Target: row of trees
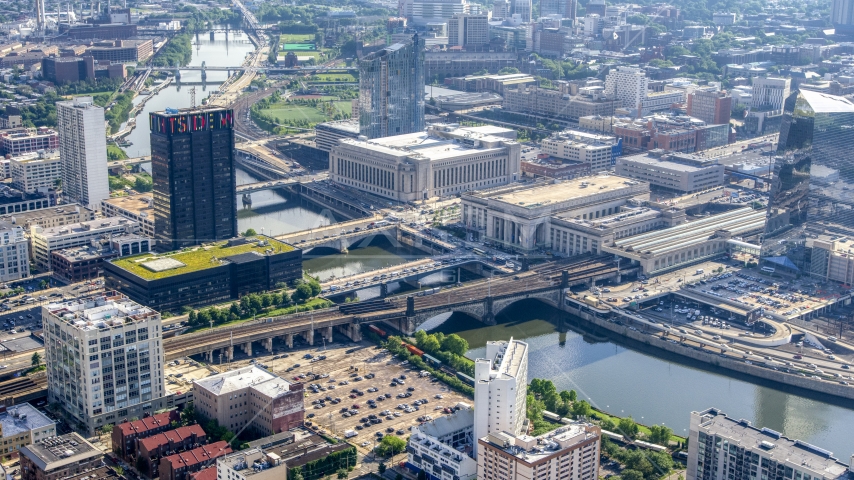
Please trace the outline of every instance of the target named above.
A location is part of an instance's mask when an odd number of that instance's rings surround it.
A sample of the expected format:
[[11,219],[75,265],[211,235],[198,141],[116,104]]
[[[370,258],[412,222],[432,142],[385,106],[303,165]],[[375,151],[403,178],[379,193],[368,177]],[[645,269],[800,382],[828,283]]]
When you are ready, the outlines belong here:
[[469,350],[469,345],[467,341],[454,333],[446,336],[440,332],[429,334],[422,330],[415,332],[415,344],[418,348],[435,357],[455,370],[460,371],[470,376],[474,375],[474,364],[463,355]]
[[668,452],[657,452],[646,450],[638,450],[622,449],[605,437],[602,437],[602,450],[608,457],[617,461],[625,467],[621,472],[618,480],[658,480],[668,475],[674,467],[673,459]]
[[474,389],[453,375],[449,375],[427,364],[420,356],[412,354],[403,345],[402,338],[395,336],[389,336],[383,346],[387,348],[392,354],[403,360],[407,360],[411,363],[413,367],[430,372],[433,377],[438,379],[453,389],[471,397],[474,395]]
[[182,66],[188,65],[192,58],[192,52],[191,35],[188,33],[182,33],[172,38],[151,61],[152,66],[163,66],[168,67],[177,65]]
[[[255,293],[244,295],[239,302],[234,302],[227,308],[210,307],[197,311],[191,309],[188,313],[188,324],[195,327],[203,327],[212,324],[217,325],[232,321],[249,318],[271,308],[278,308],[304,304],[321,293],[321,286],[314,278],[307,282],[300,280],[291,294],[283,290],[279,292]],[[327,304],[316,304],[315,308],[323,308]]]

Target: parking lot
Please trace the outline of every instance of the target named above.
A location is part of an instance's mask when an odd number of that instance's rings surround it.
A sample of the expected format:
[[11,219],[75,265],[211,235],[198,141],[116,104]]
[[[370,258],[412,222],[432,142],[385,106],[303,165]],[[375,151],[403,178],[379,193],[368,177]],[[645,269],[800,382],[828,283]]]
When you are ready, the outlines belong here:
[[307,425],[314,430],[344,438],[346,432],[351,431],[357,434],[349,440],[367,454],[381,437],[377,434],[407,436],[410,427],[427,417],[436,418],[461,402],[471,403],[470,399],[448,389],[444,384],[413,370],[385,351],[368,342],[353,343],[348,341],[322,346],[303,346],[288,350],[283,344],[274,343],[274,352],[239,357],[233,362],[220,365],[217,357],[211,369],[196,361],[180,360],[177,365],[173,362],[165,367],[168,391],[182,391],[191,388],[193,380],[204,378],[216,371],[240,368],[254,363],[292,382],[304,382],[306,391],[305,404]]

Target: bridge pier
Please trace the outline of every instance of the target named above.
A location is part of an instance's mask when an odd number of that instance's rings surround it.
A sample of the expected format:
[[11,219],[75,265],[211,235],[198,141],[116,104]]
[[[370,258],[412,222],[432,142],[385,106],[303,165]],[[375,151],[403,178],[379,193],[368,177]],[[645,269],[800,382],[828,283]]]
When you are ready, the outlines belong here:
[[243,345],[243,350],[245,354],[250,357],[253,355],[252,343],[251,341],[244,344]]
[[386,298],[388,295],[388,284],[384,282],[380,284],[380,295],[379,293],[380,298]]
[[309,345],[313,346],[314,344],[314,329],[312,328],[307,331],[302,333],[303,337],[307,342]]
[[265,349],[266,349],[268,353],[272,353],[273,351],[273,337],[272,337],[265,339],[262,341]]
[[290,333],[284,335],[285,342],[287,347],[288,348],[292,349],[293,348],[294,334]]
[[234,352],[234,348],[233,346],[230,346],[226,347],[226,355],[225,355],[228,362],[230,362],[233,360]]
[[326,342],[331,343],[333,342],[333,328],[332,326],[328,326],[325,330],[326,330],[326,334],[325,336]]
[[496,325],[495,315],[493,310],[494,298],[491,296],[489,296],[484,299],[484,313],[481,320],[484,324],[492,326],[492,325]]

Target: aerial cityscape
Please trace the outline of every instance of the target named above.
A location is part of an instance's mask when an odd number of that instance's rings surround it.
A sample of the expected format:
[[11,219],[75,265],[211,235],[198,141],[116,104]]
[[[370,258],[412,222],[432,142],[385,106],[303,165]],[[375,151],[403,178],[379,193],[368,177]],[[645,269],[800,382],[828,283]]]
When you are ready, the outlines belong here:
[[646,0],[634,4],[620,0],[210,0],[206,2],[9,0],[0,7],[0,376],[0,470],[7,480],[707,480],[854,480],[854,17],[854,0]]

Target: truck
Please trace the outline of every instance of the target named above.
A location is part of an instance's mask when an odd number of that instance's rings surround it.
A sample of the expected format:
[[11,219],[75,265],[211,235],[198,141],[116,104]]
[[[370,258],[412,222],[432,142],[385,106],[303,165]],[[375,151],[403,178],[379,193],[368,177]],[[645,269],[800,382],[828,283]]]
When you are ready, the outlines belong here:
[[704,269],[697,269],[696,271],[696,275],[702,275],[704,273]]

